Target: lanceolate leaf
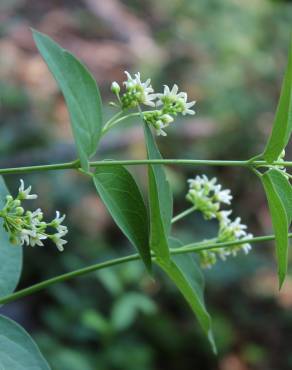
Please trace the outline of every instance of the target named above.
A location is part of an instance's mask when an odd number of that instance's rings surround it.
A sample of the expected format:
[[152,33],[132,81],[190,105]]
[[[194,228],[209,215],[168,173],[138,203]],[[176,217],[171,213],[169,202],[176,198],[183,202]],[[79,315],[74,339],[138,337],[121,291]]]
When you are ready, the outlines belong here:
[[50,370],[50,367],[40,352],[36,344],[24,329],[12,320],[0,315],[0,369],[6,370],[34,370]]
[[269,206],[273,227],[275,233],[276,249],[278,264],[278,274],[280,287],[282,286],[287,272],[288,252],[288,230],[291,219],[291,186],[289,187],[283,174],[276,170],[272,169],[264,173],[261,177],[266,194]]
[[266,161],[270,163],[278,159],[279,156],[283,150],[286,146],[291,134],[292,126],[292,43],[291,43],[289,52],[288,63],[284,78],[282,85],[280,97],[278,105],[275,116],[273,128],[272,132],[264,152],[263,155]]
[[[172,213],[173,202],[170,187],[168,182],[162,165],[148,165],[149,191],[150,224],[150,244],[151,248],[155,253],[156,255],[164,260],[168,260],[169,258],[168,237],[170,232]],[[148,159],[161,159],[161,156],[148,125],[144,124],[144,128],[147,150]]]
[[116,223],[132,243],[138,250],[147,268],[151,270],[151,259],[149,243],[149,223],[147,211],[143,198],[137,185],[131,174],[122,166],[114,166],[97,167],[93,177],[96,188],[99,194],[112,216]]
[[275,169],[270,169],[268,172],[268,176],[269,176],[273,184],[275,189],[281,200],[285,208],[287,216],[288,221],[288,225],[289,227],[292,220],[292,187],[289,181],[284,174],[284,173],[279,170]]
[[34,30],[33,36],[38,49],[56,80],[65,98],[70,115],[73,132],[81,163],[83,169],[88,171],[88,159],[96,153],[97,145],[101,135],[102,123],[102,105],[99,90],[95,80],[85,66],[71,54],[66,50],[62,49],[60,46],[47,36]]
[[[17,285],[20,277],[22,266],[22,247],[12,245],[9,241],[8,235],[3,226],[3,221],[0,217],[0,297],[3,297],[13,292]],[[10,194],[9,193],[7,188],[1,175],[0,177],[0,210],[4,207],[6,195]]]
[[160,260],[157,260],[158,265],[164,270],[180,291],[194,312],[200,324],[207,336],[214,352],[216,353],[216,347],[213,336],[211,325],[211,319],[206,309],[203,296],[204,290],[204,281],[203,276],[198,266],[193,257],[187,254],[173,255],[170,261],[166,262]]

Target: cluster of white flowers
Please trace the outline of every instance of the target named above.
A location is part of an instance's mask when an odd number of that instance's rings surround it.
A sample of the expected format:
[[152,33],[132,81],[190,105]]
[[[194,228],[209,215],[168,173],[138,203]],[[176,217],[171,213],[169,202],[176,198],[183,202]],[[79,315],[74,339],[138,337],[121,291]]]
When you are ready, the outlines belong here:
[[[60,251],[63,251],[64,247],[63,246],[68,242],[62,238],[68,233],[67,227],[61,224],[65,220],[65,215],[61,216],[57,210],[56,217],[50,222],[45,222],[43,219],[43,213],[40,208],[32,212],[28,210],[25,211],[22,205],[22,201],[36,199],[38,195],[34,194],[31,194],[31,185],[25,189],[24,180],[20,180],[21,183],[19,188],[17,198],[14,198],[10,195],[6,196],[6,202],[4,206],[0,211],[0,216],[3,220],[3,226],[9,235],[10,243],[18,245],[43,246],[43,240],[48,239],[52,240]],[[54,230],[56,232],[49,232]]]
[[155,93],[151,85],[151,80],[149,79],[145,82],[141,81],[140,73],[138,73],[133,77],[126,71],[127,80],[123,83],[126,91],[120,96],[121,88],[117,82],[113,82],[111,86],[112,92],[116,95],[120,105],[123,110],[136,107],[141,104],[152,107],[158,107],[160,108],[152,111],[143,112],[144,121],[148,124],[153,127],[157,135],[166,136],[165,128],[169,126],[170,123],[174,121],[174,117],[178,114],[184,115],[189,114],[194,115],[195,111],[191,109],[195,104],[195,101],[187,102],[187,93],[183,92],[179,92],[179,88],[175,83],[171,89],[165,84],[163,93]]
[[232,198],[231,193],[229,189],[222,190],[222,186],[218,184],[216,178],[209,180],[205,174],[201,177],[197,175],[195,179],[188,180],[189,186],[189,190],[186,197],[196,208],[199,211],[203,214],[205,219],[209,219],[216,218],[220,207],[220,203],[224,203],[230,205]]
[[[220,210],[221,204],[231,205],[232,196],[230,189],[225,189],[223,190],[221,185],[217,183],[217,179],[213,177],[210,181],[207,176],[203,175],[204,176],[196,176],[196,178],[188,180],[189,188],[186,198],[194,205],[195,209],[203,214],[204,218],[208,220],[216,218],[219,223],[219,229],[216,242],[230,242],[252,238],[252,234],[246,233],[247,225],[241,224],[241,220],[238,216],[233,222],[230,218],[232,210]],[[200,260],[202,267],[209,268],[217,262],[217,255],[224,261],[229,255],[236,256],[239,251],[243,251],[247,254],[251,249],[251,245],[248,243],[237,245],[233,245],[222,248],[205,250],[200,253]]]

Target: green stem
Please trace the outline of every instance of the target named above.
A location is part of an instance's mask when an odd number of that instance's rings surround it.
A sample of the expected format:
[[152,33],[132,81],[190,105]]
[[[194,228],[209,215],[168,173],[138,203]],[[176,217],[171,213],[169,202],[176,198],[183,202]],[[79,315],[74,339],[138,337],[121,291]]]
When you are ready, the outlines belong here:
[[190,214],[196,210],[196,208],[197,207],[193,206],[189,208],[177,215],[172,218],[171,222],[172,224],[175,223],[185,217]]
[[114,125],[116,121],[121,114],[123,114],[123,110],[120,111],[113,116],[112,118],[107,121],[103,127],[101,135],[103,136],[109,131],[112,126],[113,125]]
[[[234,241],[224,242],[218,243],[214,243],[211,241],[202,242],[205,244],[199,243],[192,243],[175,250],[173,254],[177,254],[178,250],[180,250],[179,254],[180,253],[199,252],[197,251],[212,249],[220,249],[220,248],[233,246],[240,245],[248,243],[252,244],[257,243],[275,240],[275,235],[270,235],[266,236],[263,236],[255,237],[247,239],[242,239]],[[288,233],[288,238],[292,238],[292,233]]]
[[[6,296],[0,299],[0,304],[6,304],[44,289],[57,283],[63,282],[76,277],[80,276],[99,270],[113,266],[118,265],[132,261],[140,260],[140,256],[137,254],[133,254],[128,256],[122,257],[99,263],[67,273],[63,274],[28,287]],[[221,243],[214,243],[211,241],[206,241],[189,244],[183,247],[170,249],[170,253],[174,255],[187,253],[198,252],[203,250],[226,247],[248,243],[256,243],[274,240],[276,236],[272,235],[267,236],[261,236],[243,240]],[[292,232],[287,236],[292,239]],[[154,254],[151,259],[155,260]]]
[[[127,119],[130,118],[139,116],[142,114],[139,112],[134,112],[124,116],[117,119],[118,115],[116,115],[106,123],[102,131],[102,136],[115,126],[122,121]],[[141,113],[147,113],[152,111],[144,111]],[[119,115],[124,112],[122,111],[121,111]]]
[[[203,160],[181,159],[154,159],[152,160],[144,159],[142,160],[109,160],[95,161],[89,162],[90,167],[108,166],[115,165],[145,165],[152,164],[175,165],[204,166],[227,166],[242,167],[251,168],[251,164],[247,161],[229,160]],[[27,166],[23,167],[5,168],[0,169],[0,175],[11,174],[20,174],[36,172],[59,170],[72,169],[80,169],[79,161],[72,161],[74,162],[59,163],[55,164]],[[285,167],[292,167],[292,161],[288,161],[286,162],[275,162],[274,165],[281,165]],[[264,161],[255,161],[252,165],[259,166],[271,166],[268,164]]]

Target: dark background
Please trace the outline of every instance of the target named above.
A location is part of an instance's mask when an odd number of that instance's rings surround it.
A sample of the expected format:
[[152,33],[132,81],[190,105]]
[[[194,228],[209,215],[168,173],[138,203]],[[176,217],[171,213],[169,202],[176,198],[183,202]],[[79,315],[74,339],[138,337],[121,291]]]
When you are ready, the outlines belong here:
[[[159,91],[164,83],[171,85],[175,82],[196,101],[196,116],[177,121],[168,131],[168,137],[158,139],[161,152],[167,158],[246,159],[260,152],[270,131],[286,61],[292,26],[292,4],[288,1],[240,0],[124,0],[0,0],[0,167],[7,167],[62,162],[76,158],[66,107],[57,86],[33,44],[30,27],[45,32],[84,61],[98,81],[105,104],[104,115],[108,118],[115,111],[106,104],[111,99],[110,88],[111,81],[124,79],[123,71],[141,72],[144,79],[151,77],[154,87]],[[54,370],[190,370],[197,369],[244,370],[251,369],[268,370],[292,368],[292,276],[288,275],[284,288],[278,293],[273,243],[257,244],[248,257],[242,255],[217,264],[212,270],[206,272],[206,302],[213,317],[215,334],[219,349],[219,357],[213,357],[207,342],[189,308],[174,287],[158,271],[156,281],[150,280],[140,263],[133,263],[95,273],[57,286],[6,306],[0,310],[20,322],[33,336]],[[24,269],[20,287],[99,261],[130,253],[132,249],[110,218],[88,178],[74,171],[57,171],[24,176],[25,183],[32,184],[39,197],[34,206],[43,208],[48,219],[53,216],[56,209],[67,214],[66,222],[70,230],[65,252],[59,253],[53,245],[47,244],[45,248],[25,248]],[[269,234],[271,230],[264,194],[258,181],[253,174],[242,168],[171,167],[167,169],[175,197],[175,213],[189,207],[184,198],[187,190],[186,179],[202,173],[217,177],[225,187],[231,188],[234,198],[234,216],[240,215],[254,235]],[[138,122],[133,121],[112,132],[101,142],[96,158],[145,158],[142,132]],[[187,243],[216,235],[217,225],[203,220],[199,215],[192,215],[175,226],[174,233]],[[17,190],[20,176],[10,176],[5,178],[13,192]],[[134,168],[140,183],[145,186],[145,172],[143,168]]]

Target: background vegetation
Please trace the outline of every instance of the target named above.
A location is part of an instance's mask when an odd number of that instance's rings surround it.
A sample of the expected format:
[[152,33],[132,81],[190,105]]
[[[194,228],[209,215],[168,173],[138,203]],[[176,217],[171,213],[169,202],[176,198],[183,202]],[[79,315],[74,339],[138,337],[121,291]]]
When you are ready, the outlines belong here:
[[[67,161],[75,158],[67,111],[60,93],[33,43],[29,26],[48,34],[83,60],[94,74],[101,88],[103,99],[111,99],[109,88],[112,80],[123,81],[123,70],[140,71],[144,77],[152,77],[154,86],[176,83],[196,101],[196,117],[176,123],[166,137],[158,141],[165,158],[245,159],[260,151],[270,130],[291,37],[292,7],[291,2],[260,0],[173,0],[169,1],[107,0],[1,0],[0,5],[0,167]],[[161,278],[154,281],[147,276],[141,263],[133,263],[86,276],[6,306],[1,311],[19,322],[33,334],[54,370],[90,370],[217,369],[221,370],[276,369],[289,370],[292,366],[291,342],[292,338],[292,275],[287,277],[283,290],[278,294],[276,270],[271,247],[256,245],[248,257],[243,256],[220,263],[210,271],[206,271],[208,305],[214,320],[215,333],[219,349],[218,359],[214,357],[191,312],[174,288]],[[32,183],[40,197],[36,204],[52,216],[55,209],[67,213],[67,224],[70,229],[69,244],[62,255],[52,246],[25,250],[24,271],[21,287],[72,269],[112,257],[127,254],[132,250],[109,216],[88,179],[72,171],[27,175],[26,183]],[[203,173],[218,177],[225,186],[231,188],[235,198],[235,214],[240,214],[254,235],[270,233],[270,222],[263,193],[257,179],[245,169],[216,168],[168,167],[169,175],[176,197],[175,208],[177,212],[185,208],[186,178]],[[145,158],[141,127],[133,120],[101,142],[98,158]],[[198,216],[193,215],[176,225],[175,232],[186,242],[212,236],[216,231],[216,224],[206,223]],[[11,176],[6,178],[11,189],[16,189],[19,178]],[[145,182],[144,168],[137,168],[143,186]]]

